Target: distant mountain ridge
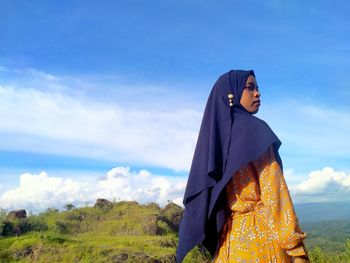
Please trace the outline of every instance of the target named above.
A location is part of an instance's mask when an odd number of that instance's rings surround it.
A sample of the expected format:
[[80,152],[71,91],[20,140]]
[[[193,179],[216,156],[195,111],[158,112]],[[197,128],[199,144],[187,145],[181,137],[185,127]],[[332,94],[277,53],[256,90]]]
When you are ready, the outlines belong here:
[[350,202],[331,202],[329,203],[313,203],[295,204],[295,209],[298,217],[301,222],[323,221],[334,220],[350,220]]

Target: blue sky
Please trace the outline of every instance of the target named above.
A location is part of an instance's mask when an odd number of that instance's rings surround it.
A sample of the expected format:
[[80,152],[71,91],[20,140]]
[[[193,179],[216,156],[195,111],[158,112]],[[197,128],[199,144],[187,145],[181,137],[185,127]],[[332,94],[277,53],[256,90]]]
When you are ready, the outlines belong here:
[[[44,193],[40,186],[31,192],[31,183],[39,179],[49,184],[61,180],[55,187],[75,183],[77,193],[84,192],[77,185],[99,183],[104,180],[117,187],[121,185],[112,169],[119,167],[124,175],[123,186],[129,185],[131,195],[139,189],[148,187],[149,191],[136,196],[140,200],[180,200],[191,160],[204,106],[211,87],[219,75],[231,69],[254,69],[262,94],[262,106],[258,116],[267,121],[283,142],[281,150],[286,176],[296,201],[324,201],[350,197],[350,141],[347,136],[350,126],[350,88],[347,78],[350,72],[350,21],[348,17],[350,5],[347,1],[159,1],[11,1],[2,0],[0,8],[0,116],[3,120],[0,127],[0,207],[30,206],[26,200],[31,196],[55,196],[49,206],[62,197],[51,192]],[[150,173],[152,183],[145,187],[130,178],[144,175],[144,170]],[[78,194],[75,199],[64,199],[63,202],[77,202],[78,198],[89,198]],[[106,197],[124,199],[111,191]],[[178,185],[178,192],[170,192],[174,185]],[[101,186],[100,195],[106,189]],[[9,201],[17,205],[9,206]]]

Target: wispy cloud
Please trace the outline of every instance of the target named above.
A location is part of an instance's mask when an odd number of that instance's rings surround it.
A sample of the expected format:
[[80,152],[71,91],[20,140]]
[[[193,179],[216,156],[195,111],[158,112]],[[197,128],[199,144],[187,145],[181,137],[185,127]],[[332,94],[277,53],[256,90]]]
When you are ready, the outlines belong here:
[[184,178],[179,178],[159,176],[153,175],[149,172],[145,170],[135,171],[131,171],[129,167],[115,167],[102,176],[97,179],[91,180],[80,181],[70,178],[65,178],[49,175],[44,171],[38,174],[23,173],[19,178],[19,187],[5,191],[0,197],[0,207],[10,210],[13,209],[26,209],[33,212],[39,212],[51,207],[62,209],[66,203],[71,203],[77,206],[84,206],[87,202],[90,206],[95,202],[97,198],[105,198],[111,200],[134,200],[141,203],[157,202],[161,205],[165,205],[169,200],[181,205],[183,193],[185,188],[186,182]]
[[[57,76],[33,69],[15,70],[2,67],[0,71],[1,76],[0,85],[0,134],[3,138],[0,142],[1,150],[21,151],[100,159],[140,166],[144,165],[161,167],[184,171],[189,170],[207,94],[192,99],[182,88],[180,92],[173,86],[164,86],[153,84],[125,84],[120,76],[115,78],[94,76],[85,78],[68,76]],[[259,115],[266,120],[282,140],[285,168],[300,172],[299,167],[291,161],[292,155],[309,160],[303,167],[303,173],[328,165],[337,167],[337,165],[327,162],[330,157],[334,160],[348,158],[350,146],[347,134],[350,129],[350,114],[346,111],[338,110],[334,107],[325,107],[320,104],[307,103],[302,100],[283,100],[267,102],[268,106],[263,106]],[[316,165],[309,168],[311,162]]]
[[299,101],[287,100],[283,100],[277,103],[272,103],[267,107],[263,109],[264,114],[268,122],[277,132],[284,144],[284,148],[288,148],[290,152],[305,156],[306,155],[318,157],[348,157],[350,154],[350,142],[347,135],[350,128],[350,112],[339,110],[333,107],[326,107],[321,104]]
[[[47,76],[41,72],[31,71],[35,79],[40,78],[48,86],[35,89],[35,80],[30,87],[22,88],[15,82],[0,86],[0,117],[2,121],[0,125],[0,134],[8,139],[0,141],[0,148],[8,150],[16,150],[97,158],[105,159],[122,162],[147,164],[171,168],[175,170],[188,170],[192,155],[202,113],[184,105],[178,108],[156,109],[149,107],[143,106],[146,102],[142,96],[135,95],[138,102],[137,108],[132,102],[123,101],[123,98],[116,98],[116,102],[99,102],[88,96],[77,96],[65,91],[67,83],[56,85],[56,80],[61,79],[52,75]],[[171,106],[171,97],[165,97],[161,99],[168,100]]]

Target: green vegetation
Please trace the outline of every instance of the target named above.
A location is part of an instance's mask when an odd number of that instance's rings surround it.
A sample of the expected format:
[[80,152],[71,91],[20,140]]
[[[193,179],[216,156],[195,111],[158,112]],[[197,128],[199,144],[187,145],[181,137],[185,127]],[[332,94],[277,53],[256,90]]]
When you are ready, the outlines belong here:
[[[76,208],[69,206],[62,212],[51,208],[40,214],[21,219],[7,220],[3,213],[0,219],[0,262],[136,262],[175,262],[175,255],[177,243],[177,232],[183,209],[172,203],[168,204],[165,208],[160,208],[157,204],[141,205],[135,202],[118,202],[99,207]],[[203,248],[197,247],[186,257],[185,262],[209,262],[207,254],[202,252]]]
[[[162,209],[155,202],[147,205],[141,205],[135,202],[102,202],[99,206],[79,208],[69,205],[65,206],[66,211],[61,211],[51,208],[40,214],[21,219],[15,218],[7,218],[5,211],[0,209],[0,262],[120,262],[175,262],[175,253],[178,239],[177,234],[183,210],[172,202]],[[333,262],[350,262],[350,220],[333,220],[317,222],[315,221],[302,223],[303,230],[308,233],[306,244],[312,262],[318,263]],[[210,257],[207,251],[199,245],[185,258],[184,262],[210,262]]]
[[308,237],[306,240],[306,245],[309,250],[310,257],[312,261],[310,262],[322,263],[329,262],[346,263],[350,262],[350,220],[328,220],[326,221],[315,221],[304,223],[302,226],[304,231],[308,233]]
[[331,252],[325,252],[327,251],[322,249],[318,246],[316,246],[311,250],[309,252],[310,259],[312,263],[331,263],[335,262],[340,263],[346,263],[350,262],[350,240],[348,240],[343,247],[342,251],[340,252],[333,251]]

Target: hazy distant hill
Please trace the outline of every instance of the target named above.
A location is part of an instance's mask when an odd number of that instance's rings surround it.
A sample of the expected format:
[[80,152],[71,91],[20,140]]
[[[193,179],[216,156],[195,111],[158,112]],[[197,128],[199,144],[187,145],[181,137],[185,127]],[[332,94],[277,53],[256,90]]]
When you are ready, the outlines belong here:
[[350,202],[335,202],[333,203],[314,203],[296,204],[295,209],[299,219],[302,222],[318,221],[339,220],[346,220],[350,219]]
[[307,248],[311,251],[313,262],[350,262],[350,203],[344,202],[336,202],[332,203],[315,203],[297,204],[294,206],[303,230],[308,233],[306,240]]

